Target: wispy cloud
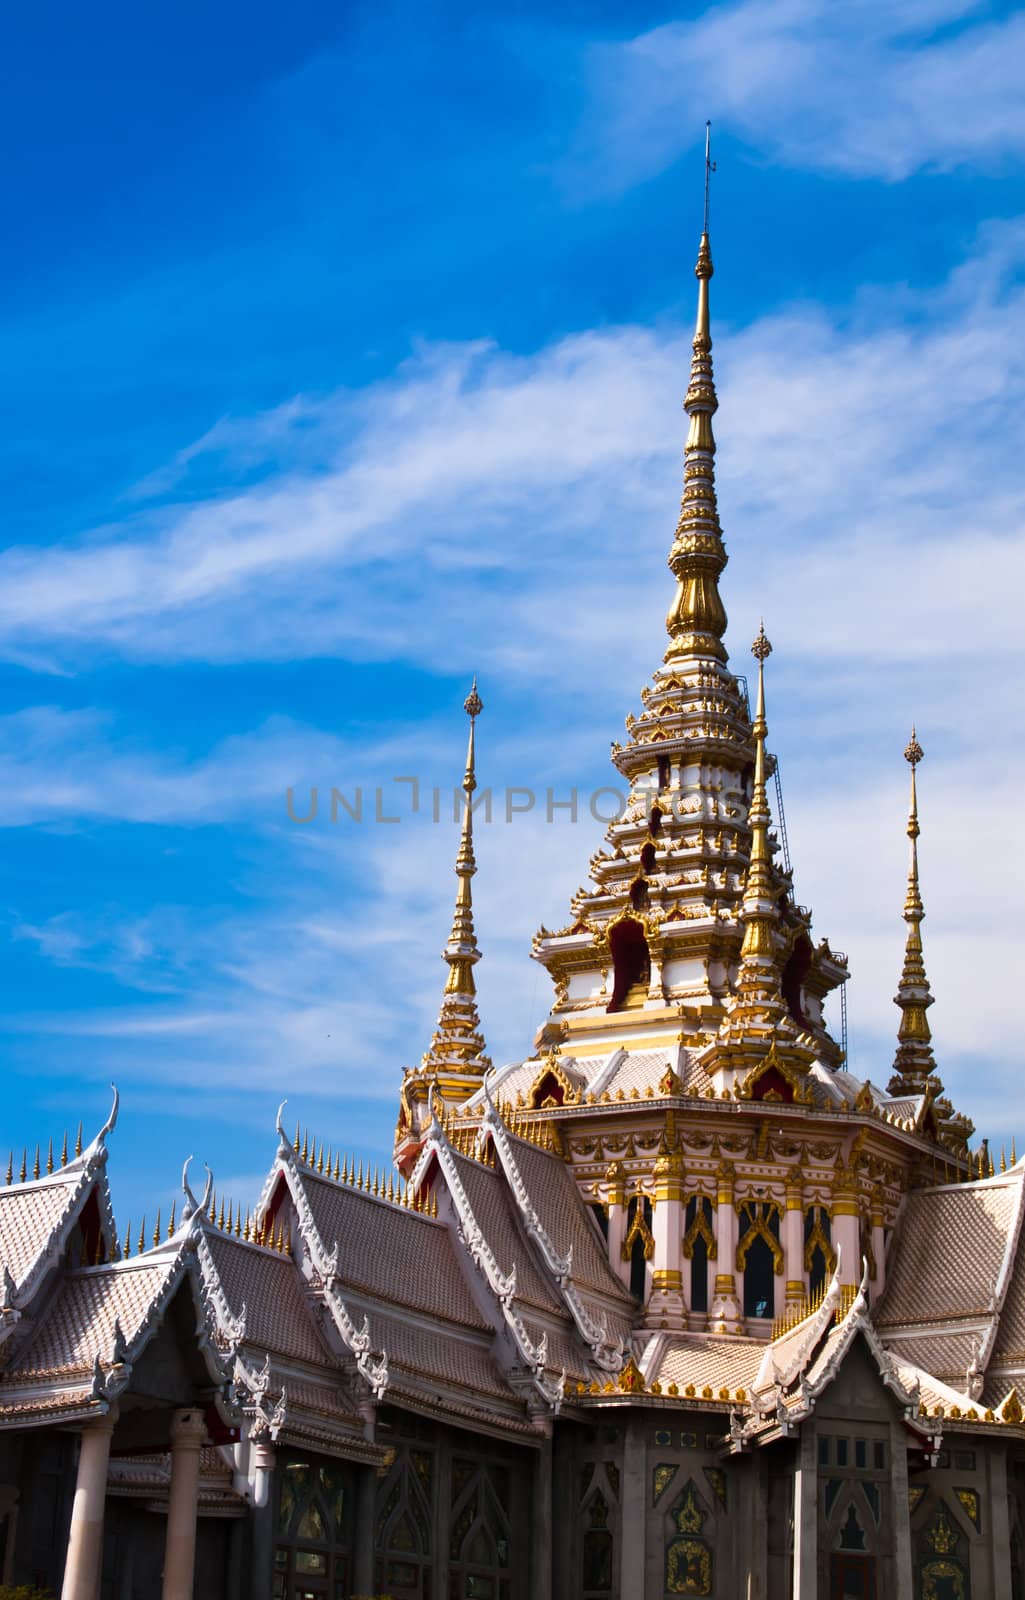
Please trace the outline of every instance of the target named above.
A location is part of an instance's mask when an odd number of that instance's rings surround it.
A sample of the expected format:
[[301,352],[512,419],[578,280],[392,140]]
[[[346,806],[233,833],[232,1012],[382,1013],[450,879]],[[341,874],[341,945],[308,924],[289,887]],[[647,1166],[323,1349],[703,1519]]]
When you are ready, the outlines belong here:
[[1019,10],[998,18],[976,0],[924,0],[887,8],[859,0],[839,6],[820,0],[743,0],[738,4],[711,5],[693,20],[668,23],[623,42],[594,45],[588,55],[593,102],[575,154],[566,168],[576,182],[619,188],[667,168],[690,142],[691,130],[681,112],[681,94],[694,94],[701,111],[775,161],[802,170],[899,181],[918,171],[995,167],[1025,155],[1025,104],[1021,95],[1019,63],[1025,53],[1025,18]]
[[[736,665],[762,611],[774,639],[769,726],[785,775],[799,891],[816,909],[816,928],[852,954],[855,1065],[880,1080],[888,1070],[900,954],[906,725],[917,715],[929,756],[922,787],[930,969],[940,998],[934,1014],[945,1074],[957,1090],[985,1054],[995,1086],[1009,1080],[1019,1032],[1010,986],[992,984],[992,949],[1013,947],[1021,864],[978,842],[978,818],[1011,816],[1025,773],[1013,738],[1025,544],[1019,463],[1025,450],[1025,359],[1014,333],[1023,315],[1023,229],[1010,225],[988,231],[973,259],[936,291],[867,291],[839,317],[798,305],[717,338],[721,500],[732,560],[725,579]],[[216,452],[241,450],[248,486],[52,552],[16,552],[0,578],[0,626],[6,639],[68,653],[101,647],[156,660],[371,651],[433,669],[451,653],[454,616],[460,656],[521,687],[524,716],[509,729],[484,731],[485,782],[606,782],[599,729],[611,734],[659,657],[669,580],[663,564],[679,477],[678,404],[688,349],[677,333],[628,328],[574,337],[526,357],[485,347],[428,349],[370,394],[304,402],[298,462],[288,454],[291,417],[218,432]],[[244,904],[231,913],[170,906],[131,916],[112,905],[23,920],[19,932],[55,964],[108,972],[131,998],[128,1005],[19,1020],[19,1056],[74,1036],[81,1071],[186,1085],[291,1083],[336,1098],[393,1091],[401,1066],[426,1046],[439,997],[451,895],[452,830],[424,824],[350,832],[285,825],[283,786],[422,769],[434,781],[452,780],[436,728],[395,715],[380,736],[355,738],[275,718],[189,759],[150,749],[99,712],[39,707],[0,719],[0,770],[7,822],[85,818],[244,827],[249,853]],[[496,1058],[524,1051],[548,1006],[547,979],[529,963],[529,937],[541,919],[557,926],[601,829],[548,826],[539,817],[482,831],[477,895],[482,942],[481,1005]],[[274,486],[259,474],[269,448]],[[1005,1115],[994,1091],[986,1113]]]

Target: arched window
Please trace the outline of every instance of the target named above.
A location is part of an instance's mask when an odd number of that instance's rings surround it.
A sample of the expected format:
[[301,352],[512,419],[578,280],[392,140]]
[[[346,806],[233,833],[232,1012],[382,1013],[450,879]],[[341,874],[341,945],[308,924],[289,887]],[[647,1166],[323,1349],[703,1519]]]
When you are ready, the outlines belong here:
[[389,1594],[393,1600],[429,1600],[432,1562],[432,1506],[434,1467],[434,1453],[426,1449],[401,1446],[379,1492],[376,1533],[377,1556],[376,1591]]
[[810,1296],[814,1297],[824,1288],[827,1277],[835,1269],[836,1257],[831,1241],[831,1223],[828,1210],[825,1206],[813,1205],[805,1211],[805,1229],[804,1266],[808,1276]]
[[508,1600],[512,1576],[509,1514],[509,1473],[505,1467],[455,1457],[452,1469],[452,1520],[450,1538],[450,1591],[455,1600]]
[[273,1584],[274,1600],[302,1600],[347,1591],[350,1532],[350,1470],[338,1463],[306,1458],[287,1460],[279,1473],[278,1527]]
[[745,1200],[740,1207],[741,1238],[737,1250],[737,1267],[744,1273],[744,1313],[747,1318],[770,1319],[774,1316],[774,1279],[783,1273],[783,1252],[779,1242],[780,1210],[775,1201]]
[[780,978],[781,991],[791,1016],[797,1022],[803,1024],[807,1020],[804,1014],[802,1004],[802,989],[804,981],[810,967],[813,953],[810,941],[804,933],[798,935]]
[[629,1198],[627,1214],[627,1228],[622,1247],[622,1258],[630,1262],[630,1292],[643,1303],[646,1295],[647,1273],[645,1268],[654,1255],[654,1239],[651,1229],[652,1209],[650,1200],[645,1196],[637,1194]]
[[627,916],[614,925],[610,933],[610,945],[614,969],[614,984],[612,997],[606,1009],[614,1013],[632,1004],[642,1004],[650,981],[650,956],[646,939],[641,924]]
[[600,1597],[609,1595],[613,1592],[614,1570],[613,1560],[614,1552],[613,1534],[609,1531],[609,1506],[601,1490],[596,1490],[586,1510],[582,1549],[583,1589],[585,1600],[596,1600]]
[[685,1219],[686,1229],[683,1244],[683,1256],[691,1260],[691,1283],[690,1310],[704,1314],[708,1309],[708,1294],[709,1260],[716,1257],[716,1245],[712,1221],[712,1201],[709,1197],[697,1195],[691,1197],[688,1203]]

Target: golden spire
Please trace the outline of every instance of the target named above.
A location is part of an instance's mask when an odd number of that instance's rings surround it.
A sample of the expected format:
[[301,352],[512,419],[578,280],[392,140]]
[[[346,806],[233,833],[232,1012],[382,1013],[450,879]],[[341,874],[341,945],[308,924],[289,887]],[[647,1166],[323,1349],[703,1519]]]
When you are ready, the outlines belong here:
[[481,957],[474,929],[471,884],[477,868],[473,848],[473,815],[472,798],[476,788],[475,763],[475,723],[483,708],[475,679],[463,706],[471,722],[463,784],[464,796],[461,835],[455,867],[458,882],[452,926],[442,957],[450,965],[438,1022],[429,1048],[421,1063],[426,1070],[481,1074],[490,1066],[480,1028],[473,969]]
[[890,1089],[921,1088],[925,1080],[934,1072],[935,1064],[926,1012],[933,1002],[925,969],[920,925],[925,914],[920,891],[917,846],[920,831],[917,803],[916,770],[924,755],[913,727],[911,738],[903,753],[911,768],[910,799],[907,833],[910,843],[908,881],[903,915],[907,928],[904,962],[895,1002],[902,1014],[898,1034],[899,1043],[895,1059],[895,1077],[891,1082]]
[[766,1001],[779,1001],[776,928],[778,921],[778,892],[775,885],[769,831],[771,822],[766,783],[766,747],[767,725],[765,709],[764,666],[772,647],[762,624],[750,649],[759,664],[756,710],[753,726],[755,757],[752,796],[748,816],[752,836],[750,860],[740,912],[743,934],[738,988],[748,997],[756,996]]
[[718,591],[718,579],[728,559],[722,542],[714,479],[715,442],[711,422],[718,405],[714,382],[709,304],[709,282],[714,272],[708,233],[708,181],[714,166],[710,159],[710,126],[706,124],[705,181],[705,215],[695,272],[698,282],[698,305],[689,384],[683,407],[691,420],[685,447],[684,488],[679,521],[668,561],[679,586],[666,621],[671,640],[665,660],[691,654],[727,660],[722,638],[728,619]]

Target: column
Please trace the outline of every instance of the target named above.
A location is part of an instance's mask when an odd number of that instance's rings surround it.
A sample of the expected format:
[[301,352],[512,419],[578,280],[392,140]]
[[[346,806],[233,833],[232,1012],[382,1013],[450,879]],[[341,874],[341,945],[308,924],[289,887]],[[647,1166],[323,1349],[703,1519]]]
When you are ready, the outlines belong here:
[[250,1441],[250,1480],[252,1487],[252,1533],[250,1555],[251,1560],[249,1593],[252,1600],[270,1600],[272,1583],[273,1557],[273,1485],[276,1457],[274,1444],[267,1438]]
[[356,1467],[356,1491],[354,1553],[352,1589],[355,1594],[370,1595],[374,1588],[374,1563],[376,1488],[377,1482],[376,1469],[369,1466]]
[[[683,1296],[682,1265],[682,1248],[684,1229],[684,1160],[679,1148],[667,1149],[659,1154],[654,1166],[655,1202],[653,1218],[654,1258],[652,1289],[645,1320],[648,1326],[679,1331],[687,1327],[687,1312]],[[670,1112],[663,1144],[675,1143],[675,1127],[669,1124]]]
[[895,1532],[894,1555],[895,1590],[893,1600],[914,1600],[912,1547],[908,1493],[908,1477],[906,1431],[902,1422],[894,1420],[890,1424],[890,1439],[892,1511]]
[[872,1302],[877,1302],[881,1299],[885,1286],[885,1259],[886,1247],[884,1221],[883,1196],[877,1189],[872,1196],[870,1220],[871,1226],[872,1249],[875,1265],[875,1274],[871,1283]]
[[552,1600],[553,1588],[553,1502],[552,1487],[553,1444],[550,1427],[535,1460],[533,1479],[533,1512],[531,1536],[533,1553],[532,1568],[531,1600]]
[[626,1175],[619,1162],[613,1162],[606,1171],[608,1219],[608,1245],[610,1262],[613,1272],[619,1276],[625,1287],[630,1288],[630,1262],[623,1260],[622,1247],[626,1232]]
[[846,1286],[857,1285],[862,1280],[859,1197],[856,1175],[848,1169],[841,1169],[837,1175],[833,1206],[831,1210],[833,1247],[840,1252],[840,1283]]
[[193,1593],[200,1462],[200,1448],[206,1437],[205,1415],[199,1409],[190,1408],[174,1412],[171,1429],[171,1473],[165,1548],[162,1600],[192,1600]]
[[785,1306],[799,1305],[804,1299],[806,1292],[804,1269],[804,1212],[803,1191],[799,1174],[795,1173],[788,1176],[786,1184],[786,1198],[782,1230],[785,1270]]
[[113,1407],[108,1413],[82,1429],[78,1467],[61,1600],[98,1600],[103,1548],[103,1527],[110,1445],[117,1414]]
[[646,1413],[633,1411],[629,1416],[624,1441],[620,1533],[620,1595],[631,1600],[642,1600],[646,1593],[645,1583],[647,1508],[647,1478],[644,1430]]
[[742,1307],[738,1296],[735,1264],[738,1238],[738,1223],[734,1200],[735,1170],[731,1162],[723,1161],[718,1169],[717,1216],[716,1230],[717,1250],[717,1264],[721,1270],[716,1274],[709,1316],[709,1328],[715,1332],[741,1332],[743,1327]]
[[795,1472],[794,1499],[794,1552],[792,1600],[817,1600],[818,1591],[817,1514],[817,1479],[816,1442],[813,1423],[810,1418],[803,1426],[798,1445],[798,1460]]
[[990,1542],[992,1566],[992,1600],[1012,1600],[1012,1588],[1010,1562],[1010,1537],[1006,1450],[996,1443],[989,1453],[990,1477]]

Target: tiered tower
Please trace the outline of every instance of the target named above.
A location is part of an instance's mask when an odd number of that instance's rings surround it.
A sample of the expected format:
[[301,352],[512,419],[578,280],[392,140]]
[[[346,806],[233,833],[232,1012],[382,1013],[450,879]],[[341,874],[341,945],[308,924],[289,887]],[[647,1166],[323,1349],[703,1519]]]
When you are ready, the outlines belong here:
[[[487,1150],[498,1117],[568,1164],[604,1235],[611,1266],[637,1298],[638,1329],[652,1335],[641,1364],[648,1381],[677,1339],[765,1338],[801,1319],[832,1273],[850,1295],[863,1278],[875,1298],[884,1290],[888,1240],[904,1195],[919,1184],[961,1180],[978,1170],[966,1147],[972,1127],[942,1098],[924,1013],[931,1000],[921,952],[914,773],[922,751],[912,739],[911,863],[897,1073],[886,1090],[851,1075],[824,1018],[823,1001],[847,976],[846,957],[812,940],[810,912],[799,904],[772,829],[766,683],[770,643],[762,627],[752,647],[758,673],[755,715],[750,716],[746,683],[729,669],[719,582],[726,560],[716,500],[712,420],[716,407],[708,291],[713,269],[706,219],[697,258],[698,306],[689,384],[682,506],[668,561],[677,585],[667,620],[669,647],[612,757],[629,790],[562,928],[537,934],[532,953],[554,979],[555,999],[528,1059],[487,1074],[473,994],[472,963],[479,957],[469,920],[470,814],[467,801],[457,917],[446,956],[452,971],[438,1032],[421,1068],[405,1076],[397,1148],[404,1161],[424,1135],[423,1097],[436,1079],[446,1121],[464,1153]],[[518,1201],[533,1215],[526,1186]]]
[[744,681],[731,673],[723,640],[727,619],[717,583],[727,561],[715,494],[713,417],[718,405],[712,366],[709,295],[713,267],[708,232],[702,234],[697,261],[698,307],[685,409],[691,421],[685,447],[683,503],[668,560],[677,586],[666,622],[670,640],[662,666],[641,694],[642,712],[626,719],[627,743],[612,745],[613,762],[630,787],[625,810],[608,828],[605,847],[591,858],[590,883],[573,897],[570,923],[556,932],[541,928],[532,951],[554,979],[557,997],[539,1042],[581,1055],[605,1051],[618,1043],[699,1049],[717,1036],[734,983],[744,935],[742,907],[752,859],[753,823],[758,821],[758,894],[771,911],[773,957],[790,1019],[829,1064],[839,1066],[842,1052],[825,1027],[822,1001],[847,975],[844,960],[810,939],[810,914],[795,902],[790,876],[775,863],[776,841],[770,832],[766,782],[774,767],[762,744],[759,809],[751,811],[757,751]]

